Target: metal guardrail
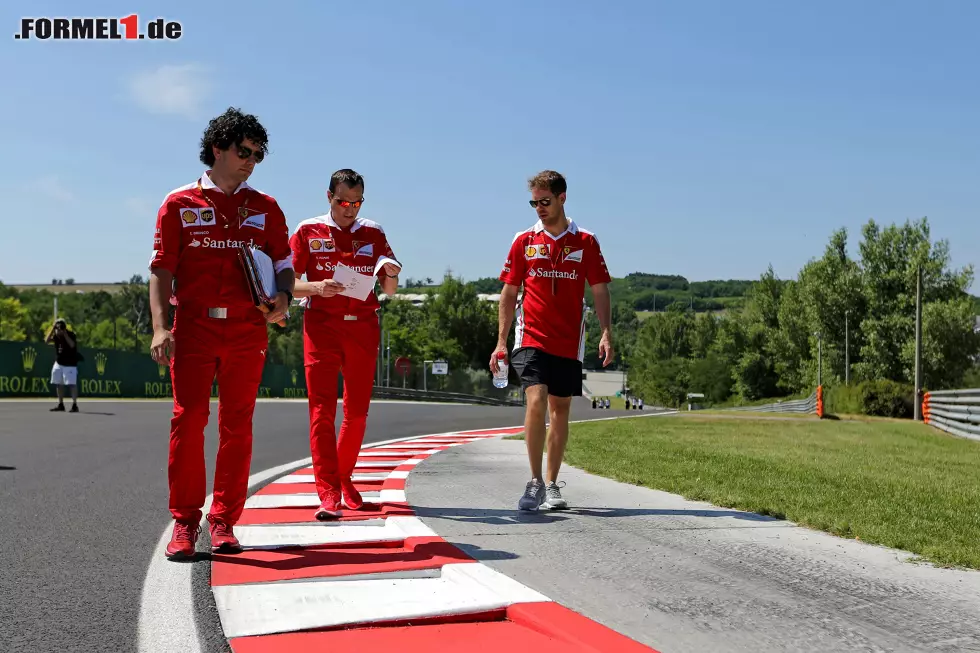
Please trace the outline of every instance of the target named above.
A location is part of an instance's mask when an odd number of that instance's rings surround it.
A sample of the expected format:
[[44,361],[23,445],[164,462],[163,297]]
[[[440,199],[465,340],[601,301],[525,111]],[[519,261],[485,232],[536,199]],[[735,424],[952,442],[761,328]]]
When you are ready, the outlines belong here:
[[[743,406],[724,409],[728,411],[759,412],[784,413],[817,414],[822,413],[822,393],[819,388],[813,392],[810,396],[804,399],[784,401],[756,406]],[[821,410],[817,411],[819,405]]]
[[397,399],[421,401],[439,401],[455,403],[506,406],[524,406],[523,402],[518,400],[486,396],[473,395],[461,393],[396,388],[392,387],[374,386],[372,395],[375,399]]
[[980,389],[960,389],[956,390],[933,391],[924,393],[922,403],[922,414],[924,422],[953,435],[976,440],[980,440]]

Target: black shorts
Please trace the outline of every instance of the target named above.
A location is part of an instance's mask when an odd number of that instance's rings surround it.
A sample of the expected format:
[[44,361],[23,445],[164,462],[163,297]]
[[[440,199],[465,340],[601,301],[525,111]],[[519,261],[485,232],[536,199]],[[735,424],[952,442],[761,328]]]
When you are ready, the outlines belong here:
[[541,384],[547,386],[549,395],[560,397],[582,396],[583,387],[582,380],[583,368],[580,360],[556,356],[535,348],[523,347],[514,351],[511,356],[511,364],[524,389]]

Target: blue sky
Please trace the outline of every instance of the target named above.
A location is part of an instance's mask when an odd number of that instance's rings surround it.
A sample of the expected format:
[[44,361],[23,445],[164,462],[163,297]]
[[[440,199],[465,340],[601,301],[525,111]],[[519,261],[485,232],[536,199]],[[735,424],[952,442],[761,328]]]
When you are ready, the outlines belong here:
[[[807,260],[820,255],[832,230],[846,225],[856,246],[861,225],[870,218],[886,223],[929,216],[934,237],[950,240],[954,266],[980,263],[980,83],[979,4],[972,2],[699,2],[442,1],[374,2],[108,3],[31,2],[5,3],[0,18],[9,35],[0,40],[3,146],[0,175],[6,206],[0,250],[0,280],[7,283],[45,282],[55,277],[94,282],[121,280],[147,269],[157,206],[168,191],[199,177],[198,142],[209,118],[234,105],[258,115],[270,132],[271,153],[250,182],[278,199],[291,225],[325,211],[324,191],[331,171],[352,166],[367,177],[364,216],[382,222],[408,277],[440,277],[448,268],[467,279],[497,275],[513,233],[534,223],[525,179],[544,167],[560,170],[569,178],[568,214],[598,234],[614,276],[636,271],[686,275],[691,280],[758,277],[771,262],[779,277],[792,278]],[[46,42],[13,40],[21,16],[126,16],[180,20],[184,35],[178,42]]]

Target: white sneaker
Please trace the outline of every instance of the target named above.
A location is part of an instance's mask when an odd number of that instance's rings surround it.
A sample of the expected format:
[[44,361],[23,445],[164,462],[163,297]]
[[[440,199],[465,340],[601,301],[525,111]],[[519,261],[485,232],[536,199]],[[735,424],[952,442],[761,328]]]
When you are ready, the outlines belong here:
[[566,484],[562,481],[560,486],[556,483],[552,482],[546,485],[545,492],[545,500],[539,507],[549,510],[564,510],[568,509],[568,504],[563,498],[560,492],[560,488]]

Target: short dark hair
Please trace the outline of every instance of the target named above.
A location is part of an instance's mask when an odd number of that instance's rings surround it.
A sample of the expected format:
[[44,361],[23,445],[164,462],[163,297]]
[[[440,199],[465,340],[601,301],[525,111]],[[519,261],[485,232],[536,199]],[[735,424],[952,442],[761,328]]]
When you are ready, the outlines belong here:
[[332,193],[336,192],[337,186],[342,183],[350,188],[354,188],[358,186],[364,187],[364,178],[358,173],[351,169],[341,169],[332,174],[329,184],[329,191]]
[[565,178],[558,172],[551,170],[545,170],[530,178],[528,182],[528,189],[532,190],[536,189],[549,190],[556,196],[567,192],[567,184]]
[[229,107],[225,112],[211,120],[201,139],[200,161],[209,167],[214,165],[215,161],[213,145],[223,150],[233,145],[240,145],[246,138],[260,147],[263,155],[268,154],[268,133],[256,116],[249,114],[244,114],[240,109]]

